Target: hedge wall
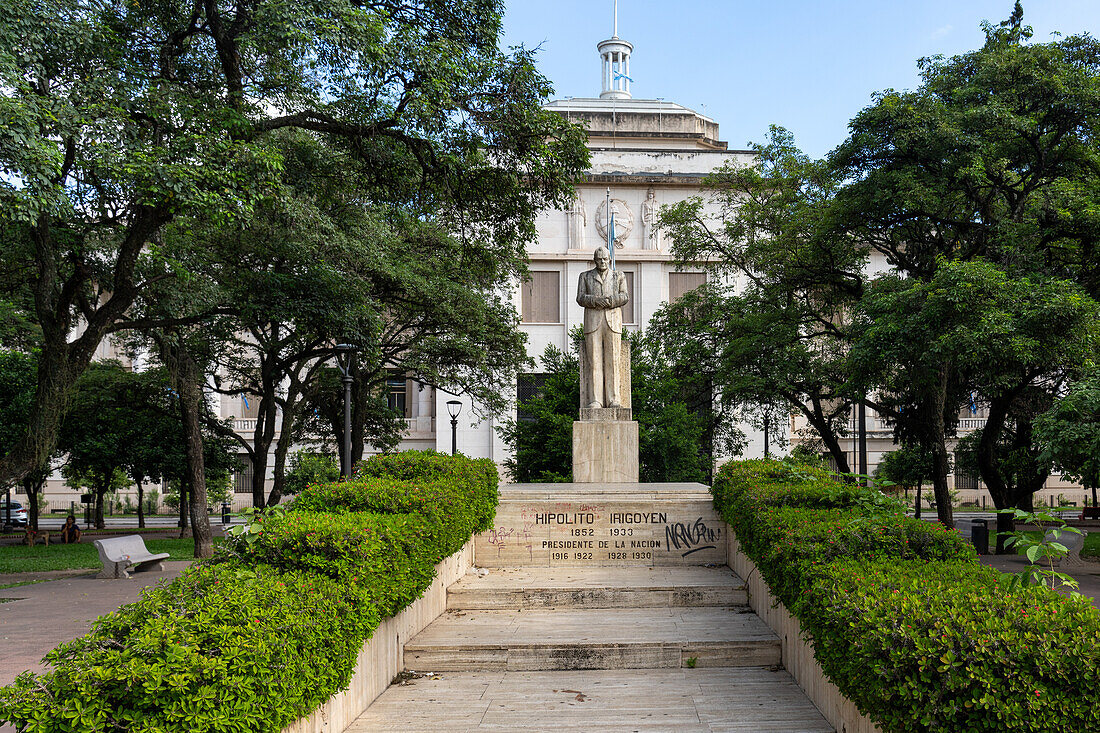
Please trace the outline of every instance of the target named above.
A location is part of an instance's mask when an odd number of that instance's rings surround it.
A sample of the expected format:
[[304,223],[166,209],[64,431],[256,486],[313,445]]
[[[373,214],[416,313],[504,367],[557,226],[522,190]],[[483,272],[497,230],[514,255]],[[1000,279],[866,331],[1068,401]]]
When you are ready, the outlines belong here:
[[491,461],[412,452],[369,459],[353,481],[308,487],[285,513],[269,513],[251,542],[242,537],[220,546],[215,559],[192,566],[175,581],[144,591],[142,599],[98,620],[90,633],[55,649],[45,659],[54,669],[40,676],[27,672],[0,692],[0,721],[13,723],[24,733],[104,731],[277,731],[311,712],[349,683],[359,650],[380,622],[416,600],[432,582],[434,566],[491,524],[497,501],[497,470]]
[[1100,614],[1084,599],[1072,600],[1042,588],[1009,589],[1006,575],[979,564],[970,545],[952,530],[901,516],[876,493],[839,482],[826,470],[774,461],[747,461],[726,464],[714,481],[715,505],[776,595],[809,632],[819,664],[840,690],[886,731],[1100,731]]

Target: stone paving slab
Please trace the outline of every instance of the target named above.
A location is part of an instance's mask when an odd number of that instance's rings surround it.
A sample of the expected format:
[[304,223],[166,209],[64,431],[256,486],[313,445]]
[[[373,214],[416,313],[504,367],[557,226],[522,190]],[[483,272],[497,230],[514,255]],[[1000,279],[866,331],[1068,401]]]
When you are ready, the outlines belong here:
[[782,731],[786,733],[832,733],[831,727],[786,672],[757,668],[719,668],[713,669],[523,672],[454,672],[413,680],[409,684],[392,686],[348,729],[348,733],[391,731],[435,733],[473,731],[674,731],[685,733],[713,733],[717,731]]
[[779,638],[754,614],[728,608],[665,608],[646,608],[449,611],[405,645],[405,666],[419,671],[597,669],[680,667],[685,664],[704,666],[765,666],[780,663]]
[[480,609],[529,609],[561,607],[610,608],[680,606],[747,606],[747,594],[744,583],[728,567],[712,568],[687,566],[674,569],[667,567],[633,567],[501,568],[469,573],[448,589],[448,608],[465,610]]

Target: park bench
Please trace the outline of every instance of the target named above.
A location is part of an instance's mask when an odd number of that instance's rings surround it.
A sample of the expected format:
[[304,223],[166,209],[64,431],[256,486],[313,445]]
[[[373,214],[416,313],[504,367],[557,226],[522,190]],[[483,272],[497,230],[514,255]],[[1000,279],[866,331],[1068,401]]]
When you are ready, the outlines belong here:
[[1048,531],[1043,538],[1046,542],[1055,541],[1063,545],[1067,548],[1068,552],[1067,556],[1055,562],[1061,568],[1070,567],[1080,567],[1086,564],[1081,558],[1085,538],[1089,533],[1084,531],[1080,534],[1066,532],[1062,532],[1056,541],[1054,538],[1054,534]]
[[102,572],[95,577],[108,579],[117,578],[130,578],[130,571],[155,570],[163,570],[163,560],[169,557],[169,553],[150,554],[140,534],[102,539],[94,542],[103,566]]
[[1082,517],[1085,519],[1100,519],[1100,507],[1094,506],[1088,506],[1083,508]]

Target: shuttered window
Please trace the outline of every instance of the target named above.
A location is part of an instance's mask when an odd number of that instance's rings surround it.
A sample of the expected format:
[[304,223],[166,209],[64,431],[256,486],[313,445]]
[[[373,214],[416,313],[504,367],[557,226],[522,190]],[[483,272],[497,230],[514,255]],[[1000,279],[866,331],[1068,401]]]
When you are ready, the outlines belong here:
[[669,302],[674,302],[686,293],[699,287],[705,284],[706,280],[706,274],[702,272],[674,272],[669,274]]
[[629,298],[627,302],[622,308],[622,319],[624,324],[636,324],[635,311],[635,296],[634,277],[635,273],[627,271],[624,272]]
[[253,467],[251,457],[246,454],[239,454],[237,459],[241,462],[241,467],[234,475],[234,493],[241,494],[248,494],[252,493]]
[[531,271],[529,279],[522,284],[522,322],[527,323],[560,323],[560,273],[556,271]]

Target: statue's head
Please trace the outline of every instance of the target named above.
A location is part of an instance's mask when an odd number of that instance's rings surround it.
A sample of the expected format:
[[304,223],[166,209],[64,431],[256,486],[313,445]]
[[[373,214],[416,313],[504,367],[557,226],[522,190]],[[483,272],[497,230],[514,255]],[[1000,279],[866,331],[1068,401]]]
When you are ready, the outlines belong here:
[[606,248],[600,247],[595,250],[593,259],[598,271],[602,273],[608,270],[610,263],[610,256]]

